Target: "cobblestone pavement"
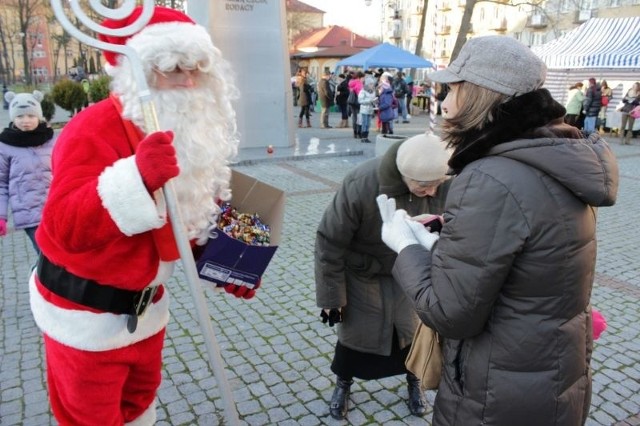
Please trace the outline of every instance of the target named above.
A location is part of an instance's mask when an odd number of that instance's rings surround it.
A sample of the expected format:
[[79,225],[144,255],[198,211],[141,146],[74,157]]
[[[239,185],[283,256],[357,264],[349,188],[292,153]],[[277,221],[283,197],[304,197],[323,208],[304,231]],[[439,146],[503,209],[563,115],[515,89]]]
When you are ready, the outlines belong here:
[[[371,157],[373,151],[369,148],[357,155],[351,153],[329,157],[308,157],[298,161],[290,158],[256,162],[244,161],[234,168],[286,191],[285,223],[279,249],[263,278],[263,284],[254,299],[246,301],[207,289],[205,295],[228,378],[242,425],[343,425],[329,417],[328,406],[334,383],[329,367],[336,339],[335,330],[321,323],[315,303],[313,268],[314,233],[321,215],[344,175],[357,164]],[[640,142],[636,138],[631,146],[622,146],[613,138],[612,145],[619,160],[621,175],[618,202],[615,207],[600,209],[598,227],[599,255],[592,301],[608,320],[608,329],[596,343],[593,356],[593,397],[588,425],[640,425],[640,273],[638,268],[640,227],[630,220],[640,211]],[[0,425],[54,425],[47,398],[42,341],[29,310],[27,276],[36,259],[24,232],[12,232],[0,241]],[[167,285],[172,295],[171,320],[168,327],[164,355],[163,381],[158,394],[158,425],[215,425],[224,423],[223,403],[214,377],[209,367],[206,349],[194,311],[194,302],[179,268]],[[431,411],[422,419],[411,416],[406,404],[407,390],[403,375],[376,381],[356,380],[352,388],[349,422],[355,425],[430,425]],[[349,129],[305,129],[304,137],[312,136],[334,144],[348,143]],[[427,398],[431,405],[436,393],[429,390]]]

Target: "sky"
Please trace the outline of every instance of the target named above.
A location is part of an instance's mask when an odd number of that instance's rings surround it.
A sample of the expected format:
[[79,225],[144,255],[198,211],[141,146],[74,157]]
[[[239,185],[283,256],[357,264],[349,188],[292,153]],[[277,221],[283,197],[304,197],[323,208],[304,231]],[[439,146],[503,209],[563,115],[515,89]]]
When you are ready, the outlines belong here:
[[334,25],[342,26],[351,29],[356,33],[363,36],[369,36],[380,37],[381,33],[381,14],[382,0],[372,0],[371,6],[366,6],[364,0],[299,0],[326,12],[324,16],[324,22],[325,26]]

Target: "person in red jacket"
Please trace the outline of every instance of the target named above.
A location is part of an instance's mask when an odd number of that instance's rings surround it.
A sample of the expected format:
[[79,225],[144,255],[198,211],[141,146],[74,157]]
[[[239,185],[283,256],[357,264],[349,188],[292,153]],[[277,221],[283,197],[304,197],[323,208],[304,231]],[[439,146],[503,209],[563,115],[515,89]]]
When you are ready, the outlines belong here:
[[[44,335],[49,395],[54,416],[61,425],[117,425],[125,423],[153,424],[155,420],[155,398],[161,379],[161,354],[166,324],[169,320],[168,291],[163,285],[172,274],[174,262],[179,257],[162,198],[152,195],[172,178],[187,236],[196,244],[204,244],[220,210],[215,200],[229,200],[230,158],[236,154],[238,139],[231,100],[238,91],[230,80],[231,68],[214,46],[207,31],[181,12],[156,6],[149,24],[129,38],[102,36],[108,43],[125,44],[138,53],[156,108],[161,131],[145,135],[139,90],[133,77],[131,61],[124,56],[105,51],[108,72],[112,78],[110,97],[83,110],[64,127],[52,156],[53,180],[36,237],[43,254],[30,281],[31,308],[36,322]],[[130,17],[118,21],[106,20],[104,27],[121,28],[138,19],[142,9],[136,8]]]

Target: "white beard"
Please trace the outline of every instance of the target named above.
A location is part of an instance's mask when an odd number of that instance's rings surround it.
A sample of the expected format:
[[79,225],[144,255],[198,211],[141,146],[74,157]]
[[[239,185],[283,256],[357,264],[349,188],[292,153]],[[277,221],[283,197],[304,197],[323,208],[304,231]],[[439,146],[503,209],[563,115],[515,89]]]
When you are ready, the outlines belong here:
[[220,200],[225,201],[231,198],[229,183],[231,176],[231,170],[228,166],[229,159],[236,154],[237,150],[221,137],[220,126],[214,123],[220,119],[214,115],[215,105],[206,91],[196,90],[157,91],[156,104],[158,121],[161,129],[171,129],[174,133],[174,145],[176,149],[181,172],[173,181],[182,218],[187,228],[189,239],[207,240],[210,228],[215,226],[220,209],[216,202]]
[[[207,241],[210,229],[215,227],[220,209],[216,202],[229,200],[231,196],[229,185],[231,170],[228,165],[230,160],[237,154],[237,138],[234,112],[231,106],[229,93],[236,88],[221,85],[218,80],[215,90],[212,77],[202,79],[197,89],[165,90],[151,90],[153,96],[160,129],[174,131],[174,147],[176,148],[180,173],[173,181],[179,207],[183,222],[186,227],[189,240],[196,239],[197,244],[203,244]],[[113,88],[120,98],[123,108],[123,117],[130,120],[144,130],[144,120],[139,100],[134,94],[138,92],[132,88],[135,84],[127,71],[111,70],[114,75]]]

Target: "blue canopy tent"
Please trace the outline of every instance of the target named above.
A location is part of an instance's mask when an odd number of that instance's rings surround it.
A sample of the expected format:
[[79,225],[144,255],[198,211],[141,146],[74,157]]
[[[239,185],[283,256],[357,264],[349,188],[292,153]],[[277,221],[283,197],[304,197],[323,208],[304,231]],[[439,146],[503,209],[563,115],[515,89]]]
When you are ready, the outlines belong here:
[[379,67],[403,69],[406,68],[433,68],[433,63],[423,58],[388,43],[383,43],[341,60],[336,65],[337,67],[344,66],[348,66],[361,67],[366,70],[372,67]]

